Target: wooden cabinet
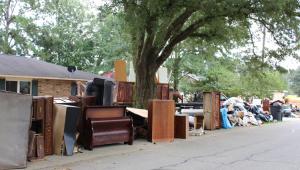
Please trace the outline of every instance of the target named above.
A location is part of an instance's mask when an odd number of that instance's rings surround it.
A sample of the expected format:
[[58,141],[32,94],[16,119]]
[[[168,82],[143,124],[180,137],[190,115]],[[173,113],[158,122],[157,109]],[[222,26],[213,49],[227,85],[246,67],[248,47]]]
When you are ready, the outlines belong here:
[[270,112],[270,100],[269,99],[265,99],[264,101],[263,99],[263,111],[266,111]]
[[[117,95],[117,103],[122,104],[133,104],[134,100],[134,89],[135,83],[133,82],[118,82]],[[169,100],[169,84],[165,84],[159,83],[156,88],[156,98],[162,100]]]
[[187,139],[189,135],[189,124],[188,115],[177,115],[175,116],[174,127],[174,137],[177,138],[183,139]]
[[33,99],[32,103],[34,104],[32,104],[33,108],[32,106],[33,115],[33,119],[40,120],[44,119],[44,114],[45,104],[44,99],[45,98],[41,97],[34,96]]
[[152,100],[149,102],[148,115],[148,120],[149,140],[154,143],[156,142],[165,141],[172,142],[174,139],[174,126],[175,108],[175,104],[173,100],[160,100],[154,99],[156,100]]
[[48,155],[52,155],[53,153],[53,97],[51,96],[34,96],[32,100],[32,116],[31,130],[35,132],[35,133],[39,135],[39,139],[40,141],[43,137],[43,142],[39,141],[39,147],[43,145],[43,150],[40,152],[43,154],[37,156],[39,157],[37,158],[41,158],[41,155]]
[[218,92],[204,92],[203,95],[203,100],[205,119],[205,128],[209,130],[213,130],[216,129],[221,128],[221,124],[220,109],[220,93]]
[[134,83],[132,82],[118,82],[118,86],[117,101],[119,103],[126,103],[130,104],[133,103],[134,89]]
[[165,100],[169,100],[169,84],[163,84],[159,83],[158,85],[157,83],[157,89],[156,91],[157,95],[157,99]]

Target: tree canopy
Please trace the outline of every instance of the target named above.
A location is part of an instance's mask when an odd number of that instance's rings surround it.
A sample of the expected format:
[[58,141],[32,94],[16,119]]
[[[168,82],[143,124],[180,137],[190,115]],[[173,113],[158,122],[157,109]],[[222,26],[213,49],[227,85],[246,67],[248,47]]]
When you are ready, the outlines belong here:
[[0,37],[0,53],[21,55],[33,57],[37,57],[43,60],[53,63],[65,66],[73,65],[78,67],[78,69],[90,71],[96,73],[110,71],[113,67],[113,62],[115,59],[126,58],[129,56],[129,43],[125,43],[127,38],[122,29],[123,20],[111,13],[97,16],[97,12],[89,11],[89,4],[84,4],[78,0],[29,0],[27,1],[13,0],[0,1],[0,10],[4,12],[1,16],[0,35],[4,35]]
[[[300,4],[299,0],[279,0],[275,1],[267,0],[184,0],[109,0],[96,11],[90,10],[88,5],[79,0],[5,0],[0,2],[1,21],[0,30],[0,53],[23,55],[39,58],[46,61],[66,66],[75,65],[80,69],[95,72],[111,70],[115,59],[129,59],[133,61],[136,74],[136,98],[138,107],[146,107],[148,100],[155,97],[155,75],[158,68],[164,64],[170,68],[174,74],[173,79],[176,88],[192,89],[195,84],[201,89],[222,90],[230,94],[243,93],[242,89],[252,91],[254,96],[269,92],[272,88],[270,82],[276,82],[278,90],[284,88],[280,82],[281,78],[280,72],[285,71],[277,64],[287,56],[298,57],[296,51],[299,47],[299,10]],[[261,55],[256,48],[255,39],[264,30],[272,40],[273,47],[265,47]],[[204,79],[190,85],[179,83],[181,73],[188,73]],[[267,91],[261,91],[256,94],[254,90],[256,87]]]
[[[199,42],[217,42],[225,47],[229,44],[247,43],[253,39],[253,33],[250,28],[254,23],[262,25],[270,32],[278,48],[269,50],[264,57],[267,56],[268,60],[277,59],[281,60],[288,55],[295,55],[294,50],[297,47],[296,36],[299,30],[299,1],[295,0],[277,1],[272,1],[264,0],[260,1],[244,0],[223,0],[221,1],[207,0],[200,1],[196,0],[180,0],[176,1],[166,0],[144,0],[140,1],[132,0],[112,0],[111,5],[122,12],[127,23],[127,29],[131,36],[134,66],[137,74],[136,83],[138,93],[137,98],[141,106],[146,106],[148,99],[153,98],[155,93],[154,82],[155,73],[158,69],[169,57],[177,45],[187,40],[192,39]],[[257,60],[262,56],[248,55],[244,59],[252,62],[257,61],[264,63],[265,59]],[[232,34],[232,32],[243,32],[238,36]]]

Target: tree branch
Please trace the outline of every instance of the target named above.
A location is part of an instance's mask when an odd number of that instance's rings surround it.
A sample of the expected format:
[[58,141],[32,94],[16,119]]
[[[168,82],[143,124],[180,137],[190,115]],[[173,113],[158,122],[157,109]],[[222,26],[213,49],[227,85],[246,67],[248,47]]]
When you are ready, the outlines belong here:
[[172,34],[177,32],[178,31],[182,28],[184,24],[195,11],[196,10],[187,9],[178,17],[168,26],[165,38],[163,39],[166,41],[168,41]]
[[266,23],[268,22],[262,19],[256,18],[250,16],[249,18],[260,23],[273,35],[272,37],[279,46],[283,47],[287,46],[286,45],[280,42],[275,36],[275,32],[269,27],[272,27],[272,25],[268,23]]
[[252,52],[254,56],[258,56],[255,51],[256,46],[255,45],[253,35],[249,26],[248,24],[248,29],[250,36],[250,38],[252,46]]
[[[252,2],[254,3],[246,3],[240,6],[238,10],[236,12],[230,13],[228,14],[227,12],[223,13],[221,13],[218,15],[210,15],[199,19],[178,34],[172,36],[167,40],[169,41],[165,47],[161,50],[160,54],[157,59],[157,65],[161,65],[168,57],[171,53],[176,44],[182,41],[188,37],[199,28],[203,25],[211,21],[216,18],[221,17],[236,17],[236,15],[245,15],[247,16],[251,14],[256,12],[255,8],[252,6],[259,2],[257,1]],[[243,8],[247,8],[248,10],[249,11],[241,12]]]
[[191,34],[195,31],[202,25],[203,25],[208,22],[212,20],[214,18],[219,16],[206,16],[208,17],[200,18],[200,19],[196,21],[180,33],[170,38],[169,42],[162,50],[156,61],[157,65],[161,65],[168,57],[171,53],[176,44],[177,44],[188,37]]

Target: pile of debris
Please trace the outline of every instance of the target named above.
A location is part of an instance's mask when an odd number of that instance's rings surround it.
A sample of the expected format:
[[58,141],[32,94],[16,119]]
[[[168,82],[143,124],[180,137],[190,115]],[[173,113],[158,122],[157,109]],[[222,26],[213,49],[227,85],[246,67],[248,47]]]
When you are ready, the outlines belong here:
[[[284,104],[280,101],[275,101],[270,103],[268,107],[270,108],[264,110],[261,104],[254,103],[250,104],[242,100],[241,98],[237,97],[231,97],[223,103],[221,110],[222,120],[222,127],[225,128],[230,128],[236,126],[252,126],[250,125],[258,126],[264,123],[271,122],[275,120],[280,121],[282,121],[282,104]],[[228,119],[225,118],[227,117]]]

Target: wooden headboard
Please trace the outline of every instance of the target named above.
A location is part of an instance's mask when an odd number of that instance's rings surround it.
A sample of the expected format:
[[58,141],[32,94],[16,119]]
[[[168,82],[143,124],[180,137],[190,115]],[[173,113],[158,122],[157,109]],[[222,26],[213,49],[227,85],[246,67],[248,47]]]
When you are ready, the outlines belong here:
[[126,106],[87,106],[85,109],[85,115],[86,121],[89,118],[113,118],[124,117],[125,115],[126,110]]

